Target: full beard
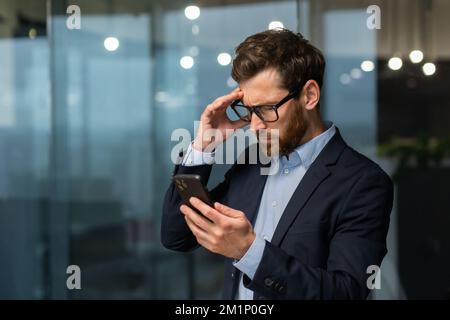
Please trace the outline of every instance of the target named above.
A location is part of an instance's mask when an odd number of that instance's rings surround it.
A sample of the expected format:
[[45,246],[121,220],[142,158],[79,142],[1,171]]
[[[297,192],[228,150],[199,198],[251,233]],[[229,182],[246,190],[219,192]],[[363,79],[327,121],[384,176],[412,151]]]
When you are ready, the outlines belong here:
[[[278,154],[281,156],[288,155],[295,150],[295,148],[299,146],[306,132],[307,128],[306,122],[301,112],[302,112],[301,107],[295,105],[294,109],[295,109],[285,129],[278,135],[273,133],[269,130],[265,133],[261,135],[260,131],[257,134],[260,145],[263,147],[264,152],[268,157],[275,156]],[[277,146],[271,144],[278,144],[278,149]],[[265,138],[261,139],[261,136]]]

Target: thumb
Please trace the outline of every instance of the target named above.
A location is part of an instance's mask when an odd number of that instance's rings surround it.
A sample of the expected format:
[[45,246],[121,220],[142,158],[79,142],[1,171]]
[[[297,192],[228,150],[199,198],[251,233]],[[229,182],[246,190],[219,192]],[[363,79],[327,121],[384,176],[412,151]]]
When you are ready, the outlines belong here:
[[219,211],[221,213],[229,217],[235,218],[239,218],[241,215],[241,213],[239,211],[222,204],[215,202],[214,205],[215,209]]

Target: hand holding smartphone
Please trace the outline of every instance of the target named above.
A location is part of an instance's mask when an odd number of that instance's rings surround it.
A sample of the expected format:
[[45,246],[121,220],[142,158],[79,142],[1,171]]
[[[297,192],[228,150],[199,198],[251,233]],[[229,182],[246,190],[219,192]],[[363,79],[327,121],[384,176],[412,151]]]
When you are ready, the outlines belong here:
[[183,200],[183,204],[188,206],[198,213],[203,216],[199,211],[190,204],[189,200],[191,197],[195,197],[212,207],[214,207],[213,203],[210,198],[209,194],[206,188],[202,184],[200,175],[194,174],[179,174],[173,176],[172,180],[174,181],[175,186]]

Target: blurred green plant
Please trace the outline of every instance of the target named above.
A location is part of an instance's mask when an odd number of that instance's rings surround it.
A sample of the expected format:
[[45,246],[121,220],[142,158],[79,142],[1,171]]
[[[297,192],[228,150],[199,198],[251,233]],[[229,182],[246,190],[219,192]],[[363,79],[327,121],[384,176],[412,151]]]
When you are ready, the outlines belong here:
[[443,138],[432,138],[427,134],[422,132],[418,134],[416,138],[411,139],[399,138],[393,138],[389,143],[380,145],[378,147],[378,155],[398,159],[397,167],[393,177],[396,179],[408,170],[412,168],[425,169],[433,167],[441,167],[444,159],[450,158],[450,136]]

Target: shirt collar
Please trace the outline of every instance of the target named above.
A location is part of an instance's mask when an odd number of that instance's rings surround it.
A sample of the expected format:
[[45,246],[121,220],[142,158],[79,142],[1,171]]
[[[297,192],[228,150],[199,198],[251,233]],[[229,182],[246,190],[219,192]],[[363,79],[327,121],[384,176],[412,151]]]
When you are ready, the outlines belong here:
[[325,127],[327,128],[324,132],[303,144],[299,146],[290,153],[288,157],[284,156],[280,156],[280,163],[281,169],[286,169],[295,167],[299,165],[303,165],[307,170],[331,138],[332,138],[336,131],[335,125],[331,122],[325,121]]

